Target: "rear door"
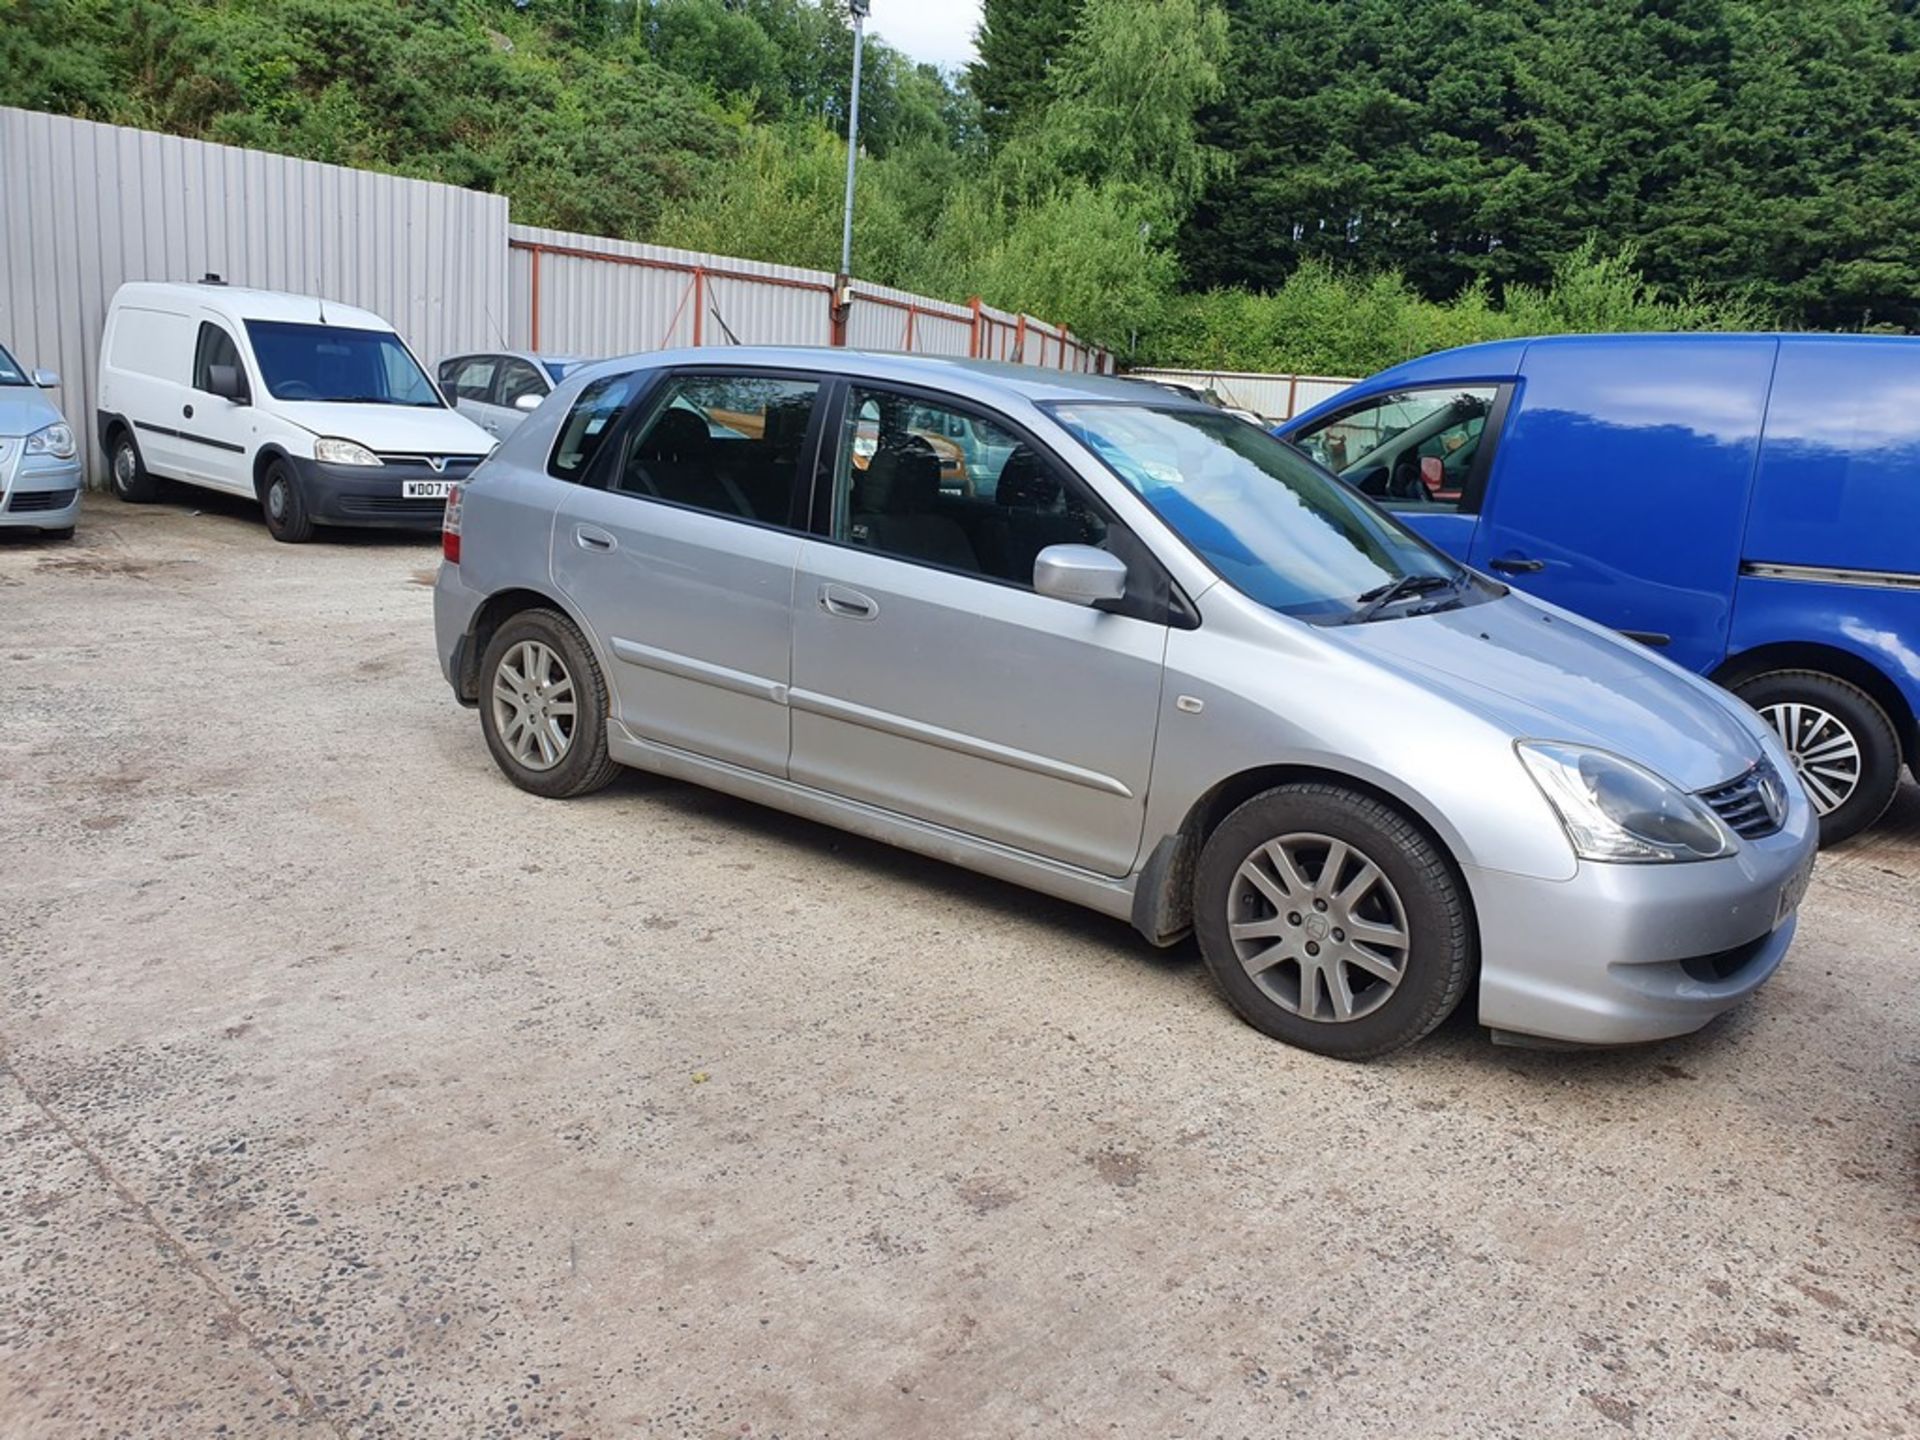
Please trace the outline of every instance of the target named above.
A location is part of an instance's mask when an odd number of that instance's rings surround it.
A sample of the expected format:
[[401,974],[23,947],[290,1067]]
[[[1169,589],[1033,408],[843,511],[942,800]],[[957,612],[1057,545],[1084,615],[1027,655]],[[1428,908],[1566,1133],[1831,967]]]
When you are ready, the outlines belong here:
[[[1106,875],[1127,874],[1139,852],[1168,630],[1164,618],[1143,618],[1167,586],[1144,547],[1109,516],[1070,470],[1010,425],[969,406],[876,384],[853,383],[825,453],[830,503],[816,519],[819,536],[804,544],[794,590],[791,776],[813,787]],[[1128,561],[1129,595],[1117,608],[1095,609],[1036,594],[1032,587],[1034,559],[1045,546],[1064,543],[1100,545]],[[953,418],[967,419],[982,442],[977,454],[1003,453],[1000,474],[976,477],[987,501],[942,489],[942,455],[928,437],[945,435]]]
[[1744,522],[1777,342],[1760,336],[1578,337],[1537,341],[1525,353],[1520,392],[1488,480],[1485,507],[1472,543],[1470,563],[1527,591],[1640,639],[1689,669],[1709,670],[1725,653]]
[[443,393],[459,412],[492,434],[499,433],[492,421],[492,399],[495,379],[502,357],[495,355],[475,355],[455,358],[441,363],[439,377]]
[[1498,381],[1462,381],[1402,388],[1369,396],[1306,428],[1287,433],[1288,440],[1459,560],[1470,555],[1486,484],[1513,387]]
[[553,578],[593,629],[608,662],[618,721],[641,738],[778,777],[787,774],[791,596],[804,502],[795,495],[802,454],[811,442],[822,382],[812,375],[703,369],[609,377],[585,387],[563,425],[552,463],[564,479],[586,449],[597,452],[585,470],[588,484],[559,509],[552,541]]

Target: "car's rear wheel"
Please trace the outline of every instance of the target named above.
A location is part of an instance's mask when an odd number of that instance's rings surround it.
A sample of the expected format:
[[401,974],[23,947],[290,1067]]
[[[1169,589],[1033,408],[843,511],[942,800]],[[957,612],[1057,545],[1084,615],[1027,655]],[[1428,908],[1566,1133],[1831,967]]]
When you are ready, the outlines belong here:
[[1878,820],[1894,799],[1900,783],[1901,753],[1897,733],[1885,710],[1866,692],[1842,679],[1812,670],[1771,671],[1739,686],[1736,693],[1762,715],[1779,736],[1817,813],[1823,847],[1847,839]]
[[1398,811],[1374,797],[1321,782],[1282,785],[1242,804],[1215,829],[1203,848],[1195,882],[1195,926],[1208,968],[1238,1014],[1264,1033],[1317,1053],[1353,1061],[1374,1058],[1410,1045],[1439,1025],[1457,1007],[1467,987],[1475,948],[1463,885],[1434,841]]
[[282,459],[276,459],[268,467],[260,483],[260,499],[269,534],[278,541],[291,544],[304,543],[312,538],[314,526],[292,466]]
[[150,503],[159,498],[159,483],[147,470],[131,433],[123,428],[114,432],[109,455],[110,483],[117,498],[128,503]]
[[607,692],[602,674],[582,635],[566,617],[550,609],[530,609],[513,615],[492,635],[482,659],[480,709],[483,732],[498,766],[517,787],[550,798],[572,798],[604,787],[618,774],[619,764],[608,755],[606,742]]

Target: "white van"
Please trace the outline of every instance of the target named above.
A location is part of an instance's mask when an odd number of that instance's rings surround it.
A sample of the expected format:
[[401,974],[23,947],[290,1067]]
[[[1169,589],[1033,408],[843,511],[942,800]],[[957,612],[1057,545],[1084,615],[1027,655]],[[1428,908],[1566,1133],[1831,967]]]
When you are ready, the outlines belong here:
[[390,324],[369,312],[310,296],[232,288],[212,276],[199,283],[128,283],[116,291],[108,311],[99,379],[97,426],[116,495],[132,503],[155,499],[159,479],[175,480],[260,499],[270,533],[281,542],[304,542],[316,524],[437,529],[447,493],[494,447],[493,438],[451,408]]

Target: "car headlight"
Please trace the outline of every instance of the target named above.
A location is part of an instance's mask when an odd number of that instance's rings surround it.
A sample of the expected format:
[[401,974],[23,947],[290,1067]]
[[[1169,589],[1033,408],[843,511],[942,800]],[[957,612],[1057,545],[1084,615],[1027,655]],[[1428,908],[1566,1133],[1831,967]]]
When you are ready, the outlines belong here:
[[340,438],[321,438],[316,440],[314,448],[315,460],[324,463],[353,466],[377,466],[383,463],[376,454],[360,443]]
[[70,426],[63,422],[57,422],[30,435],[25,439],[24,450],[25,455],[43,455],[57,459],[71,459],[76,453],[75,438]]
[[1577,854],[1586,860],[1639,863],[1706,860],[1730,854],[1736,843],[1712,811],[1701,801],[1631,761],[1600,750],[1566,743],[1523,741],[1516,746],[1520,758],[1560,818]]

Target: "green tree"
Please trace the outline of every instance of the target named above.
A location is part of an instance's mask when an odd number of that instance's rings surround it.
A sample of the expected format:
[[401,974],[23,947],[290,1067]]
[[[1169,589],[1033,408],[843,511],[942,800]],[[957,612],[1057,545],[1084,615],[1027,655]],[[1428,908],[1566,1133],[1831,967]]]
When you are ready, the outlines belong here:
[[982,20],[976,35],[977,59],[968,67],[968,82],[981,107],[982,121],[988,135],[997,141],[1011,134],[1020,124],[1042,112],[1053,95],[1049,79],[1051,68],[1072,35],[1082,0],[985,0]]

